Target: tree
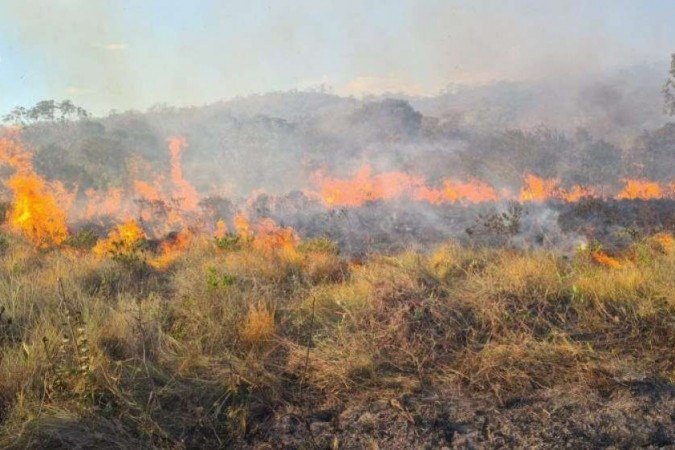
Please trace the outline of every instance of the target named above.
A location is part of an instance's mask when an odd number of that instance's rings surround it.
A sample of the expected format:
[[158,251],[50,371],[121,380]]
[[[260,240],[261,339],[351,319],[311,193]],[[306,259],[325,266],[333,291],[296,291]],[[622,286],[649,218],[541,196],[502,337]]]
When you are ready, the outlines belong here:
[[670,69],[669,74],[663,87],[663,91],[665,103],[665,113],[671,116],[675,115],[675,52],[671,56],[671,65]]
[[[90,117],[90,114],[83,108],[76,106],[69,100],[65,100],[59,103],[52,100],[44,100],[39,102],[31,108],[19,107],[14,108],[11,112],[2,118],[3,122],[23,125],[46,121],[52,122],[56,120],[63,122],[76,118],[81,120]],[[57,119],[57,110],[59,114]]]

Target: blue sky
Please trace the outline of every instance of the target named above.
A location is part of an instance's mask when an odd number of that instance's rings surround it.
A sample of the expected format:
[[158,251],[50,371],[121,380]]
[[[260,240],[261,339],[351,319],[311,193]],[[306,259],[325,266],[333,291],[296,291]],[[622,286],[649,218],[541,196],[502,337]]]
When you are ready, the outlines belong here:
[[484,83],[499,80],[518,80],[598,74],[614,68],[646,63],[666,64],[675,48],[675,1],[525,0],[463,1],[386,0],[373,1],[131,0],[1,0],[0,5],[0,114],[17,105],[28,105],[45,98],[69,99],[101,115],[111,109],[146,108],[158,102],[179,105],[203,104],[230,97],[277,90],[312,89],[322,84],[343,95],[361,95],[367,92],[399,91],[420,94],[433,94],[453,83]]

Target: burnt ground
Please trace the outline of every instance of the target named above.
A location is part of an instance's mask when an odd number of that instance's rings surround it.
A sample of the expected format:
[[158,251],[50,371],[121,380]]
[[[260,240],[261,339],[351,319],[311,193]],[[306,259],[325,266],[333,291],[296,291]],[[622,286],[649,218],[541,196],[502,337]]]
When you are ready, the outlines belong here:
[[619,380],[610,392],[566,389],[543,390],[532,395],[500,402],[486,397],[477,397],[457,391],[446,391],[424,388],[404,395],[348,401],[328,408],[308,408],[306,412],[288,409],[277,410],[255,434],[237,444],[243,448],[347,448],[351,449],[396,448],[456,448],[469,449],[492,448],[567,448],[582,449],[605,448],[675,448],[675,386],[655,380]]

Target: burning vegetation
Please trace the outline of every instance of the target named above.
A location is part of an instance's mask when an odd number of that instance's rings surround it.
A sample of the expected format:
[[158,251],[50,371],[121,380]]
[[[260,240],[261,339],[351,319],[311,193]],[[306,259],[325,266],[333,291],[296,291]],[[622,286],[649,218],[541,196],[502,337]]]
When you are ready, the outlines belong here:
[[24,234],[39,248],[47,248],[58,245],[65,241],[68,236],[65,211],[60,207],[59,202],[54,193],[59,191],[54,184],[50,186],[42,177],[35,173],[32,164],[31,155],[23,146],[20,141],[18,132],[12,131],[0,139],[0,161],[13,169],[15,173],[5,182],[12,194],[11,203],[7,219],[11,228]]
[[[302,162],[304,177],[292,172],[294,189],[239,189],[217,183],[190,164],[200,164],[200,136],[135,131],[146,145],[161,148],[161,156],[129,152],[121,160],[95,152],[94,137],[81,152],[101,174],[98,179],[48,153],[50,147],[29,145],[34,128],[6,130],[0,139],[0,158],[6,205],[0,248],[0,446],[30,446],[187,448],[249,446],[353,448],[375,428],[385,430],[379,445],[433,447],[475,439],[470,445],[557,445],[545,431],[556,413],[570,426],[560,431],[570,444],[628,442],[633,446],[658,444],[673,408],[672,387],[673,362],[675,183],[657,170],[561,176],[541,164],[525,164],[500,177],[479,170],[437,171],[423,164],[400,164],[395,171],[374,151],[350,172],[316,155]],[[509,144],[539,139],[564,142],[559,136],[508,134]],[[413,131],[419,118],[397,102],[395,110]],[[615,409],[614,398],[621,399],[625,414],[612,420],[593,414],[599,407],[606,415]],[[262,160],[272,177],[286,177],[283,163]],[[284,122],[261,122],[279,133],[288,131]],[[387,108],[389,103],[359,110],[357,117]],[[387,145],[407,145],[409,132]],[[573,432],[580,427],[592,430],[582,439]],[[222,169],[217,158],[208,162],[214,171]],[[597,431],[612,425],[611,437]],[[91,136],[102,132],[89,122]],[[116,177],[105,172],[117,164]]]

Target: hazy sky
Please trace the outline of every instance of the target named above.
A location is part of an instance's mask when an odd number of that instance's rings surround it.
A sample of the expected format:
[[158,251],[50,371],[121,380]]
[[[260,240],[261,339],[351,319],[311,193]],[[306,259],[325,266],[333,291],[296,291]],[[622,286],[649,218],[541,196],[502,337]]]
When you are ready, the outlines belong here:
[[515,80],[594,73],[619,66],[659,62],[665,64],[675,49],[675,0],[633,0],[431,1],[415,0],[337,1],[171,0],[0,0],[0,114],[17,105],[30,105],[40,99],[69,99],[99,114],[112,109],[144,108],[162,102],[178,105],[201,104],[239,95],[277,90],[310,89],[324,83],[337,93],[359,95],[365,92],[401,91],[411,93],[435,93],[452,83],[481,83],[497,80]]

